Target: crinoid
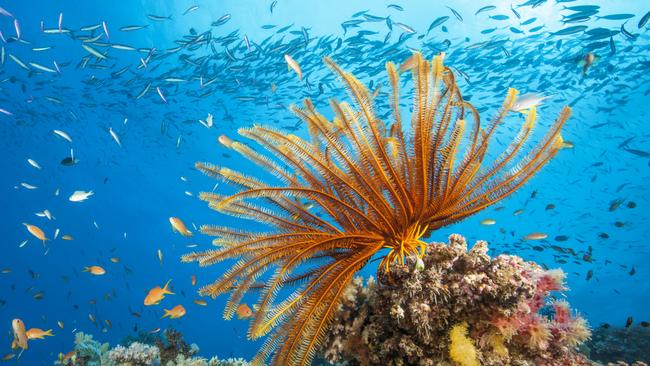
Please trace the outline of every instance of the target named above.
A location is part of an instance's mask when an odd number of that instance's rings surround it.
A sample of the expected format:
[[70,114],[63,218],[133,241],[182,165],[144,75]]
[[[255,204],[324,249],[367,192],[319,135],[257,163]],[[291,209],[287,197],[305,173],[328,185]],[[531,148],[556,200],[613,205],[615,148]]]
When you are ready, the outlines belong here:
[[248,333],[252,340],[269,334],[256,358],[258,364],[270,357],[275,365],[306,365],[312,360],[344,291],[354,275],[375,255],[384,255],[379,271],[389,271],[393,263],[405,263],[407,258],[417,259],[427,248],[422,238],[432,231],[465,218],[510,195],[552,158],[562,146],[560,130],[571,112],[566,106],[537,146],[523,150],[533,128],[537,113],[532,108],[512,143],[488,166],[484,166],[489,141],[515,102],[517,91],[510,89],[496,117],[485,128],[481,127],[477,110],[463,99],[450,69],[443,66],[443,54],[428,62],[417,52],[401,67],[412,74],[415,93],[410,128],[405,132],[399,107],[399,72],[392,62],[386,68],[392,89],[389,96],[394,119],[390,127],[376,116],[372,106],[372,97],[360,81],[326,57],[325,62],[342,81],[355,104],[331,101],[335,117],[330,121],[316,111],[310,100],[305,100],[303,108],[293,107],[295,114],[306,123],[310,136],[308,140],[267,127],[240,128],[239,133],[265,149],[266,153],[225,137],[219,139],[225,145],[274,175],[279,183],[272,185],[232,170],[207,163],[197,163],[197,168],[210,176],[220,177],[240,188],[240,192],[227,196],[215,193],[202,193],[201,198],[219,212],[267,224],[272,229],[267,232],[255,232],[220,226],[202,226],[202,233],[218,237],[212,243],[220,248],[184,255],[183,261],[207,266],[229,259],[239,259],[221,278],[201,289],[200,294],[215,297],[224,293],[230,293],[224,316],[231,319],[244,295],[254,290],[261,291]]

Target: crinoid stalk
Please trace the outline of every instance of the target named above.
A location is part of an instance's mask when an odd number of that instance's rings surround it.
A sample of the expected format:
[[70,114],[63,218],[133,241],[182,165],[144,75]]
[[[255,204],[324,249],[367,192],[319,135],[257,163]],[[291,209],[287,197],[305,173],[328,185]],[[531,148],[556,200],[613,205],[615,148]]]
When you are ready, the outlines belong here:
[[362,83],[327,57],[325,62],[344,84],[354,103],[330,101],[335,117],[329,120],[317,112],[310,100],[305,100],[303,108],[293,107],[293,112],[308,125],[309,140],[261,125],[240,129],[238,133],[260,146],[255,149],[242,142],[221,138],[222,143],[275,176],[278,182],[269,184],[235,171],[207,163],[197,163],[196,167],[208,175],[219,177],[241,189],[228,197],[217,193],[202,193],[200,197],[218,212],[267,224],[269,232],[255,232],[220,226],[202,226],[202,233],[218,237],[212,243],[219,248],[185,255],[182,260],[206,266],[230,259],[238,260],[221,278],[201,289],[200,294],[214,297],[230,292],[224,315],[229,320],[246,293],[259,290],[259,298],[247,335],[252,339],[268,335],[255,361],[260,364],[270,357],[275,365],[305,365],[310,363],[345,289],[355,274],[374,256],[384,254],[379,271],[390,271],[391,265],[422,254],[427,249],[423,237],[432,231],[465,218],[508,196],[528,180],[558,152],[562,144],[560,130],[571,112],[566,106],[538,144],[524,150],[536,120],[536,110],[531,109],[515,138],[501,154],[488,164],[484,162],[490,139],[515,103],[517,91],[510,88],[496,118],[482,128],[477,110],[462,98],[451,70],[443,65],[443,54],[428,62],[417,52],[402,65],[401,71],[412,74],[414,86],[413,112],[409,126],[404,126],[399,104],[399,71],[393,63],[387,63],[386,68],[392,90],[389,97],[393,116],[390,125],[376,116],[371,95]]

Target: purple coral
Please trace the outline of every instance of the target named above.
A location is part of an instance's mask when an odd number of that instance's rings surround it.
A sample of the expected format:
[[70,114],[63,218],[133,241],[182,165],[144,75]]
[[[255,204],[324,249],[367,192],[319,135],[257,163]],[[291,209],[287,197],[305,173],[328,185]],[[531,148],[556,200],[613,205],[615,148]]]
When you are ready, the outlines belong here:
[[566,302],[548,302],[551,292],[564,290],[564,274],[559,270],[548,271],[535,264],[514,256],[501,255],[491,259],[487,254],[487,243],[479,240],[469,252],[465,239],[459,235],[451,235],[448,244],[430,243],[423,259],[424,268],[416,268],[415,260],[403,266],[396,266],[389,276],[383,277],[376,283],[371,279],[365,288],[358,279],[347,289],[346,296],[326,337],[323,350],[324,357],[331,362],[345,362],[351,365],[433,365],[451,363],[449,357],[449,333],[453,326],[465,322],[468,326],[468,336],[476,347],[481,365],[591,365],[590,361],[576,351],[576,347],[589,338],[589,329],[584,319],[572,313]]

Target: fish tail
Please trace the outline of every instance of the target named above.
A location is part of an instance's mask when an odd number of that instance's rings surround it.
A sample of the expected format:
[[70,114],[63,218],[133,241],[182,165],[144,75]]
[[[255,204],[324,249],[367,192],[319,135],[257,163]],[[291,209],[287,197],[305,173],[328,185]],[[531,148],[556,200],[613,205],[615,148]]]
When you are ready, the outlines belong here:
[[175,294],[168,289],[169,283],[170,283],[172,279],[169,279],[163,288],[163,293],[166,294],[174,295]]
[[161,319],[166,317],[170,317],[171,319],[171,310],[164,309],[164,314],[161,318]]
[[43,335],[46,336],[53,336],[55,335],[51,332],[54,330],[51,329],[47,329],[49,330],[45,331]]

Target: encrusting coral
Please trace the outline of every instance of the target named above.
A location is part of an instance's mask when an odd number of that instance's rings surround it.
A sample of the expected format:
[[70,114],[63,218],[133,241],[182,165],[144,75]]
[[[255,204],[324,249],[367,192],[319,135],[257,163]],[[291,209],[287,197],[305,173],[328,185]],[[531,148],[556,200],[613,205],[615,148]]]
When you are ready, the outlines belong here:
[[463,366],[486,365],[556,366],[591,365],[590,361],[576,350],[577,346],[588,339],[590,331],[584,319],[572,313],[566,302],[550,300],[550,294],[564,290],[564,274],[558,270],[544,270],[539,266],[515,256],[502,255],[492,258],[487,255],[487,242],[479,241],[468,251],[465,239],[458,235],[451,235],[448,244],[432,243],[428,245],[420,269],[416,268],[414,259],[404,265],[395,266],[389,276],[380,277],[379,283],[371,279],[365,288],[360,280],[356,280],[347,288],[329,331],[326,335],[322,352],[328,361],[352,365],[452,365]]
[[[253,362],[260,363],[271,357],[275,365],[309,365],[332,322],[334,311],[341,302],[343,292],[358,271],[377,255],[381,256],[379,272],[390,272],[393,266],[403,265],[409,256],[422,256],[427,245],[422,239],[434,231],[472,215],[512,194],[545,165],[562,147],[561,129],[571,112],[566,106],[536,146],[526,146],[536,123],[536,109],[531,108],[516,134],[500,155],[488,154],[489,143],[515,103],[518,91],[510,88],[501,107],[490,123],[482,125],[477,110],[462,97],[451,69],[443,65],[443,53],[428,61],[418,52],[400,66],[388,62],[386,68],[391,89],[384,94],[391,104],[392,121],[379,119],[373,108],[375,96],[360,81],[327,57],[324,62],[339,77],[355,104],[331,101],[334,118],[330,120],[316,110],[308,98],[302,108],[293,107],[293,111],[307,126],[310,139],[262,126],[240,129],[239,134],[257,143],[254,147],[221,135],[219,141],[275,177],[276,181],[270,184],[251,176],[207,163],[197,163],[197,168],[208,175],[221,178],[240,190],[229,196],[214,192],[203,192],[200,197],[212,208],[222,213],[268,225],[269,229],[258,231],[220,226],[202,226],[202,233],[217,237],[212,243],[220,248],[186,254],[182,260],[205,266],[233,259],[237,261],[222,277],[200,289],[200,294],[213,297],[231,293],[223,315],[230,320],[247,293],[259,290],[259,299],[247,335],[252,339],[268,336]],[[400,72],[412,76],[414,92],[411,122],[406,127],[400,104]]]

